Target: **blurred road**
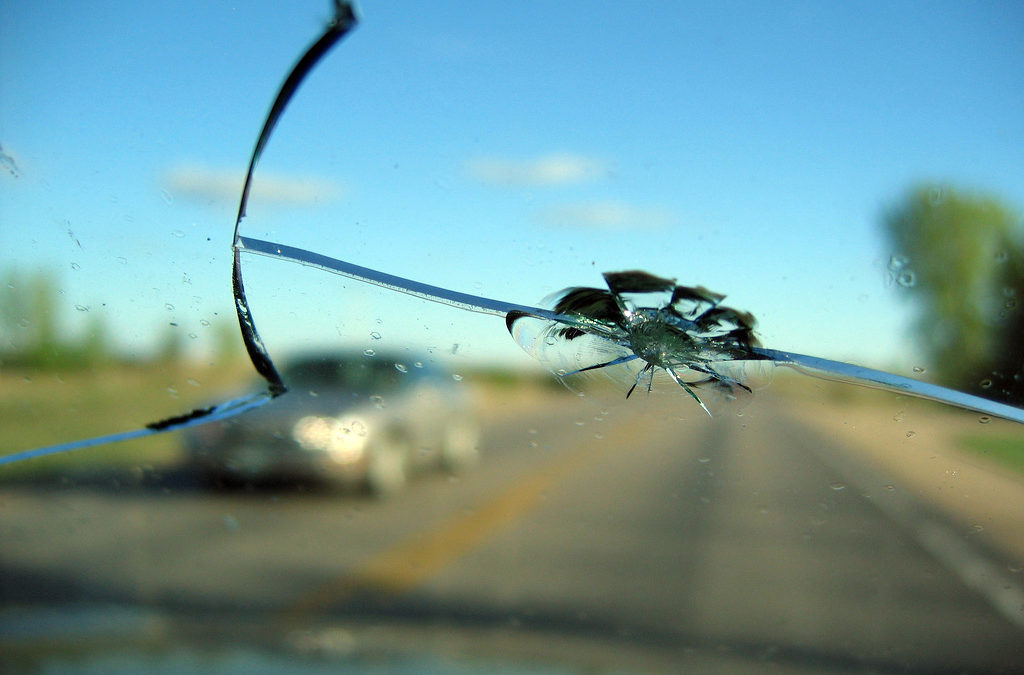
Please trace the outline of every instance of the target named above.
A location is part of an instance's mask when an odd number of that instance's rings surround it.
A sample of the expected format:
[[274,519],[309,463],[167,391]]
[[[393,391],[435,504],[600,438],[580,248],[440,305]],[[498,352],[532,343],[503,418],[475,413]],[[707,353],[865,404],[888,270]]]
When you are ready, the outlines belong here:
[[554,395],[541,406],[518,405],[512,413],[493,412],[485,430],[483,462],[462,477],[427,476],[391,501],[286,489],[207,494],[176,474],[108,476],[71,485],[0,487],[0,652],[46,636],[21,627],[42,609],[128,605],[171,617],[174,635],[215,636],[218,632],[315,651],[401,648],[483,658],[488,656],[629,670],[672,670],[685,666],[700,672],[1024,672],[1024,627],[1015,587],[987,578],[985,564],[1006,571],[1008,562],[881,476],[872,475],[852,450],[800,420],[781,397],[759,399],[740,417],[730,414],[708,418],[682,396],[633,400],[606,411],[586,401]]

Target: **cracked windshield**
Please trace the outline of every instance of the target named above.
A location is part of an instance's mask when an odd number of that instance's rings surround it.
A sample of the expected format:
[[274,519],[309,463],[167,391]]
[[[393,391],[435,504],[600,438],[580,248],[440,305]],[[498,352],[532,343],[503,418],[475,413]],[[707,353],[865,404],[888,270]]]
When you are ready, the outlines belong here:
[[835,6],[812,3],[669,4],[396,2],[286,2],[0,4],[0,668],[6,672],[411,672],[1018,673],[1024,670],[1024,171],[1024,12],[1015,3]]

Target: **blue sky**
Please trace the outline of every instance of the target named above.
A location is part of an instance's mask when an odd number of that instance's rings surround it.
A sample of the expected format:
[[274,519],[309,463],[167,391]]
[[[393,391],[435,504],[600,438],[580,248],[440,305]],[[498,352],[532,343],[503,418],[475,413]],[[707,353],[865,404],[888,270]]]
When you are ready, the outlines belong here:
[[[755,313],[767,346],[908,369],[919,357],[906,331],[910,309],[885,274],[889,256],[878,226],[883,209],[914,182],[939,178],[1024,205],[1024,11],[1019,3],[486,3],[360,2],[361,25],[314,71],[285,115],[260,165],[244,233],[303,247],[425,282],[529,305],[568,285],[599,285],[601,271],[638,268],[727,294],[731,304]],[[330,16],[326,0],[283,3],[3,3],[0,12],[0,143],[18,171],[0,171],[0,242],[4,267],[51,269],[60,279],[65,324],[72,332],[87,313],[100,314],[125,348],[147,349],[157,331],[174,322],[200,350],[213,341],[206,323],[233,316],[229,283],[231,230],[244,168],[266,111],[283,76]],[[354,283],[271,261],[246,261],[253,310],[270,351],[333,343],[402,342],[444,349],[457,342],[479,358],[520,359],[500,320],[417,303]]]

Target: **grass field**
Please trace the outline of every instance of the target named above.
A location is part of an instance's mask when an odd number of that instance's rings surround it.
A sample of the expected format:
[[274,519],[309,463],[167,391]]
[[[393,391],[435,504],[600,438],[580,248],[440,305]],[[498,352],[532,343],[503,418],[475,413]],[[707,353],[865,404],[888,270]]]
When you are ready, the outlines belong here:
[[1024,429],[1019,434],[1011,435],[985,435],[981,434],[965,436],[959,439],[961,447],[1003,466],[1024,474]]
[[[213,367],[194,364],[174,364],[107,368],[74,372],[33,372],[4,369],[0,374],[0,455],[143,427],[148,423],[187,412],[196,407],[218,401],[248,386],[255,387],[248,363],[226,367]],[[158,466],[176,462],[180,456],[178,436],[172,433],[95,447],[0,467],[0,481],[32,474],[56,474],[95,465]]]

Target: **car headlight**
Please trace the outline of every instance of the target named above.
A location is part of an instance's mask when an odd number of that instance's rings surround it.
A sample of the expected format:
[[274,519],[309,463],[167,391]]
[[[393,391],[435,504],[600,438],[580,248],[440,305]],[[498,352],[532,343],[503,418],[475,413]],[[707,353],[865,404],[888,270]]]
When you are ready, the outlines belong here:
[[292,436],[304,449],[328,453],[335,462],[342,463],[353,463],[362,457],[368,437],[368,426],[360,419],[341,420],[329,417],[307,416],[300,419],[293,428]]

